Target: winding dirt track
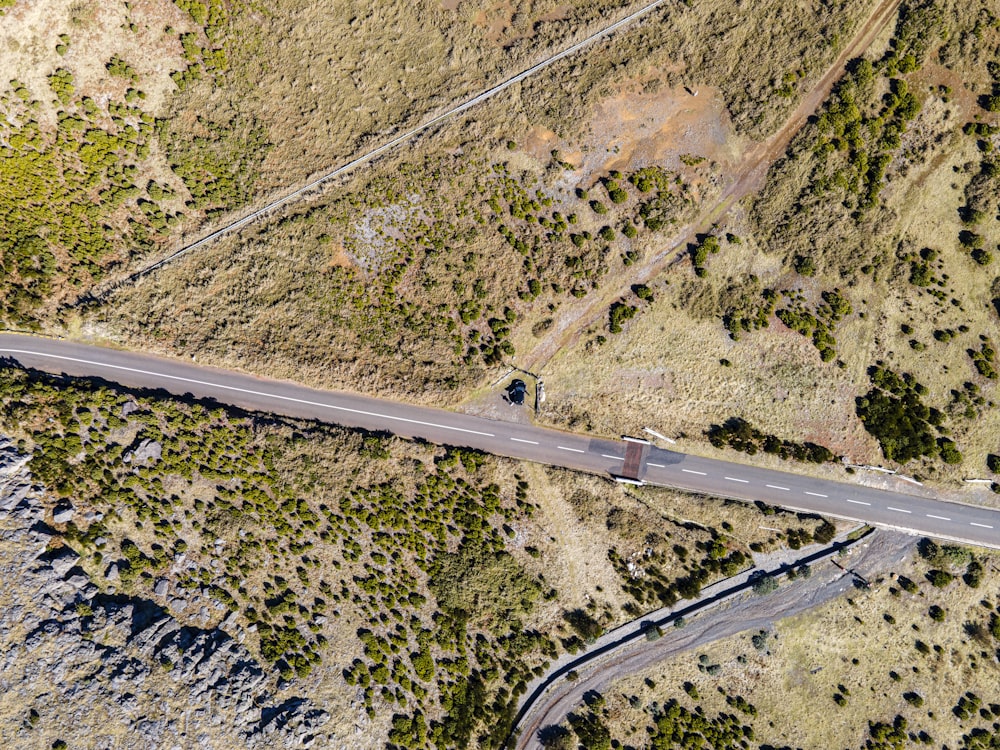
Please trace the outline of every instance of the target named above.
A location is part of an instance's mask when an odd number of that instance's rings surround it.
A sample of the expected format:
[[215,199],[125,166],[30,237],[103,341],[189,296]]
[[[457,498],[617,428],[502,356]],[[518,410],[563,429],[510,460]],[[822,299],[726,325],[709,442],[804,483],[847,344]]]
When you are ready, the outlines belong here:
[[678,251],[694,238],[696,234],[707,230],[715,223],[738,201],[760,189],[769,169],[783,154],[794,137],[829,94],[850,60],[861,55],[894,17],[902,0],[882,0],[812,89],[802,98],[797,107],[774,134],[747,151],[739,165],[732,171],[729,185],[716,200],[703,207],[698,216],[665,246],[627,274],[618,276],[615,284],[609,284],[598,293],[590,293],[581,303],[565,313],[548,335],[539,342],[534,350],[520,358],[520,365],[527,370],[538,372],[559,352],[575,343],[582,331],[606,314],[607,308],[633,284],[646,283],[677,257]]
[[[782,584],[777,591],[766,596],[756,596],[748,592],[709,605],[704,613],[691,617],[683,629],[667,627],[663,637],[653,642],[637,639],[595,659],[592,665],[575,667],[579,677],[572,682],[562,679],[540,697],[534,706],[527,702],[517,727],[520,731],[516,746],[517,750],[536,750],[542,747],[537,735],[540,729],[561,723],[569,713],[581,705],[585,693],[592,691],[603,694],[617,681],[684,652],[751,629],[769,629],[777,620],[799,614],[835,598],[852,586],[851,576],[830,562],[816,562],[812,564],[813,574],[810,578]],[[844,558],[843,566],[868,578],[897,564],[910,554],[916,542],[914,538],[891,532],[878,531]],[[555,678],[564,675],[563,669]]]

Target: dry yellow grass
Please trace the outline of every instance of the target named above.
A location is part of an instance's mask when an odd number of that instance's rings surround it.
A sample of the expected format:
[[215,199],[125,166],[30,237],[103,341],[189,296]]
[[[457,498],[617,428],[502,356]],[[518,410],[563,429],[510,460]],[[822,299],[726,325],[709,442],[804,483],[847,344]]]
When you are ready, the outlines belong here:
[[[958,579],[943,590],[933,588],[923,577],[929,566],[922,560],[908,562],[895,571],[885,571],[869,592],[850,590],[834,601],[808,613],[777,622],[769,631],[765,651],[754,649],[749,631],[672,659],[616,684],[607,694],[613,705],[615,736],[626,739],[630,725],[640,730],[631,736],[641,738],[645,718],[629,708],[622,695],[637,695],[643,704],[675,698],[688,707],[701,705],[709,716],[732,710],[715,688],[722,687],[731,695],[741,695],[758,709],[753,722],[756,743],[807,748],[863,747],[870,722],[891,722],[897,714],[907,718],[910,733],[928,732],[935,746],[960,747],[959,738],[976,726],[990,726],[990,722],[977,715],[963,722],[951,710],[968,690],[976,694],[985,705],[997,701],[996,683],[1000,677],[995,656],[996,640],[974,628],[988,622],[1000,592],[995,555],[983,560],[987,573],[980,588],[972,590]],[[706,654],[709,663],[721,665],[721,675],[714,677],[696,668],[700,654]],[[903,592],[895,577],[902,575],[918,582],[918,594]],[[681,688],[685,681],[694,684],[701,699],[693,702]],[[945,609],[945,619],[938,623],[927,614],[932,604]],[[902,695],[912,692],[922,696],[922,708],[909,704]],[[924,656],[914,646],[919,639],[932,649]],[[838,692],[846,697],[846,705],[838,706],[832,698]]]
[[[409,223],[425,218],[411,204],[427,205],[431,194],[470,198],[469,181],[444,183],[434,162],[443,151],[480,170],[498,161],[509,161],[511,172],[527,182],[539,177],[564,213],[580,212],[579,230],[599,231],[603,222],[571,198],[574,187],[587,187],[609,167],[633,168],[661,162],[682,172],[693,202],[717,193],[725,178],[719,170],[739,153],[743,141],[732,133],[726,109],[734,107],[733,86],[747,96],[748,87],[734,85],[726,61],[737,53],[767,62],[763,68],[739,68],[757,97],[767,98],[782,56],[770,53],[822,21],[824,11],[797,10],[774,26],[778,4],[768,4],[753,21],[770,34],[751,35],[726,21],[718,56],[689,58],[699,47],[699,33],[728,17],[729,4],[672,9],[666,18],[654,19],[544,73],[402,153],[351,179],[346,190],[378,202],[380,188],[405,164],[423,164],[419,182],[410,180],[406,196],[394,195],[368,212],[352,211],[344,226],[329,226],[326,205],[343,199],[348,191],[336,189],[315,204],[302,206],[297,216],[275,220],[159,273],[156,279],[117,295],[100,313],[103,323],[77,329],[174,353],[194,352],[210,361],[303,378],[316,383],[454,404],[453,390],[475,389],[489,374],[455,361],[470,342],[453,341],[443,320],[424,326],[409,325],[394,339],[400,320],[356,319],[352,308],[373,302],[365,289],[345,302],[344,287],[371,279],[342,280],[343,269],[353,261],[367,273],[379,273],[385,243],[377,234],[401,231],[384,218],[394,212],[409,213]],[[423,305],[439,304],[451,318],[459,303],[440,291],[450,285],[460,259],[476,258],[474,271],[454,281],[469,289],[478,275],[488,288],[488,314],[497,315],[509,306],[519,314],[511,336],[517,349],[532,347],[534,327],[556,318],[555,307],[574,305],[565,292],[544,295],[532,306],[514,298],[528,275],[497,234],[472,227],[476,234],[447,238],[447,252],[423,287],[406,289]],[[275,145],[265,162],[296,170],[300,157],[276,130],[268,136]],[[286,58],[293,62],[305,54],[294,46],[319,43],[297,22]],[[580,167],[553,178],[552,148]],[[193,105],[210,107],[212,94],[207,83],[187,95]],[[264,85],[257,94],[289,104],[300,99],[303,92],[281,94]],[[630,248],[642,253],[652,242],[619,240],[610,259]],[[810,67],[835,53],[822,45],[810,52]],[[683,34],[650,37],[653,29],[683,27]],[[689,167],[679,157],[687,155],[705,156],[710,161]],[[328,133],[310,140],[310,146],[337,141]],[[251,109],[258,122],[270,116],[263,105]],[[412,277],[419,278],[418,261],[406,259]],[[350,47],[340,64],[346,65],[361,48]],[[700,92],[696,98],[682,90],[686,80]],[[315,107],[327,107],[335,97],[320,97]],[[712,84],[730,86],[721,97]],[[508,137],[518,146],[512,152],[505,147]],[[852,8],[853,20],[866,8]],[[371,341],[385,331],[386,341]]]
[[[41,113],[45,125],[54,127],[56,108],[46,77],[59,67],[73,71],[76,90],[97,99],[110,96],[121,100],[127,85],[123,79],[109,77],[104,65],[115,55],[121,56],[136,70],[146,97],[144,108],[159,115],[176,88],[167,74],[183,66],[181,45],[176,34],[165,34],[165,27],[173,27],[179,34],[195,28],[190,17],[167,0],[106,1],[88,0],[56,0],[43,4],[19,3],[7,11],[0,26],[0,68],[3,72],[3,86],[12,78],[21,81],[35,97],[48,104]],[[62,56],[56,50],[64,33],[68,38],[67,50]],[[126,27],[129,21],[137,25],[134,32]]]
[[[700,437],[708,426],[736,415],[779,437],[818,442],[858,463],[885,464],[878,443],[866,433],[855,414],[855,398],[870,389],[868,370],[877,360],[899,372],[910,372],[929,389],[924,401],[950,414],[947,427],[965,459],[951,467],[935,459],[908,463],[904,470],[944,483],[937,486],[964,499],[993,504],[997,500],[980,487],[959,486],[962,477],[988,477],[986,455],[997,451],[996,383],[978,374],[966,350],[982,348],[981,335],[998,340],[993,269],[977,265],[959,243],[964,188],[985,154],[996,148],[961,133],[962,125],[973,120],[996,121],[979,107],[975,94],[984,75],[982,55],[976,64],[964,58],[948,69],[932,53],[925,68],[907,78],[923,107],[908,127],[888,168],[880,206],[856,222],[834,197],[805,212],[793,209],[814,168],[809,131],[792,148],[796,155],[776,167],[749,215],[735,209],[712,230],[721,238],[728,231],[742,238],[741,245],[723,241],[721,254],[709,257],[707,278],[694,279],[686,257],[649,284],[658,298],[629,323],[624,334],[608,337],[605,320],[546,365],[547,418],[562,424],[586,424],[610,435],[659,424],[668,434]],[[814,310],[824,291],[840,288],[855,309],[835,328],[837,362],[823,363],[809,339],[791,331],[772,317],[770,327],[732,340],[719,320],[728,307],[744,299],[760,301],[761,288],[799,291]],[[927,247],[939,253],[932,290],[945,294],[941,301],[909,283],[910,265],[900,256]],[[968,381],[977,386],[984,402],[966,417],[964,405],[953,405],[953,393]],[[795,254],[811,255],[821,269],[814,278],[794,273],[790,267]],[[985,233],[991,250],[997,223],[989,219],[975,230]],[[951,330],[956,336],[946,343],[935,340],[934,331]],[[876,57],[888,38],[872,47]],[[974,12],[956,23],[972,24]],[[858,270],[871,263],[873,274]]]

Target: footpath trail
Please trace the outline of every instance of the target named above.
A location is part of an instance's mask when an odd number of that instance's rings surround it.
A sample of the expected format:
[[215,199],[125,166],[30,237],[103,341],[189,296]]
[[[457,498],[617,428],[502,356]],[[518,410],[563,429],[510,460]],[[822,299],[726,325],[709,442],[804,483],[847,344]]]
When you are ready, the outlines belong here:
[[429,131],[461,113],[482,103],[561,60],[570,56],[649,15],[671,0],[654,0],[640,8],[590,34],[579,41],[549,56],[520,72],[482,91],[394,137],[381,145],[362,154],[348,162],[311,179],[303,185],[268,200],[265,204],[244,212],[224,225],[177,249],[166,256],[150,263],[122,278],[115,279],[90,290],[83,298],[99,299],[115,289],[133,282],[193,251],[207,246],[224,236],[240,231],[243,227],[293,201],[314,192],[329,182],[371,161],[423,133]]
[[616,284],[602,285],[600,292],[588,294],[577,306],[565,310],[559,321],[531,352],[519,358],[520,367],[537,373],[559,352],[575,343],[584,330],[606,314],[607,308],[633,284],[646,283],[677,258],[678,252],[699,233],[706,231],[739,201],[761,188],[769,169],[785,152],[791,141],[831,92],[834,85],[843,74],[849,61],[861,55],[894,17],[902,0],[882,0],[859,28],[854,36],[776,132],[747,151],[731,173],[728,185],[719,196],[701,209],[695,219],[684,227],[663,247],[628,273],[615,279]]
[[[642,620],[664,625],[663,636],[653,642],[641,637],[625,641],[619,647],[600,652],[600,643],[590,647],[590,653],[599,652],[596,658],[577,657],[577,662],[569,665],[558,662],[530,686],[516,724],[518,750],[536,750],[542,747],[538,737],[539,730],[563,722],[569,713],[581,705],[585,693],[592,691],[602,694],[615,682],[682,653],[751,629],[768,629],[778,620],[798,614],[836,598],[854,585],[856,575],[870,578],[903,560],[913,549],[917,539],[893,532],[877,531],[850,548],[838,561],[843,569],[830,561],[831,551],[828,547],[803,559],[810,560],[812,576],[780,584],[777,591],[759,597],[746,587],[739,591],[735,580],[723,581],[706,588],[700,600],[682,606],[699,611],[692,613],[664,610],[651,614]],[[670,623],[683,613],[686,625],[682,628],[671,627]],[[579,676],[570,682],[564,676],[572,669]]]

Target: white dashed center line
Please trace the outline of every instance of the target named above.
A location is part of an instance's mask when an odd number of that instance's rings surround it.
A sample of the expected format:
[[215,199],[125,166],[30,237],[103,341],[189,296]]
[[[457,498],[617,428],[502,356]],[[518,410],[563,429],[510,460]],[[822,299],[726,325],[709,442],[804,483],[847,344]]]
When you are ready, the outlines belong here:
[[707,474],[705,472],[688,469],[682,469],[683,472],[702,476],[704,476]]
[[910,514],[912,511],[904,509],[897,508],[892,506],[887,506],[887,510],[898,512]]
[[828,496],[824,494],[806,491],[805,494],[811,496],[823,498],[827,498]]
[[870,502],[860,501],[852,499],[847,499],[847,502],[866,506],[870,506],[871,504]]
[[951,519],[949,518],[931,514],[926,514],[928,518],[931,518],[939,520],[950,521]]
[[789,491],[789,488],[785,487],[767,484],[766,487],[772,489],[784,491]]
[[539,444],[538,441],[535,441],[511,437],[510,440],[516,442],[537,445]]
[[744,479],[736,478],[725,476],[724,479],[735,482],[744,483],[749,483],[749,481]]
[[648,462],[647,461],[647,466],[659,468],[664,468],[664,465],[656,463]]
[[584,453],[585,451],[581,449],[572,448],[568,447],[561,446],[557,446],[557,448],[561,450],[580,453]]
[[4,352],[15,354],[25,354],[72,362],[143,375],[149,375],[169,380],[214,388],[231,392],[240,393],[348,413],[405,423],[438,428],[466,434],[471,434],[487,437],[495,437],[495,434],[448,425],[439,424],[410,418],[358,409],[283,395],[255,390],[163,373],[159,373],[125,366],[59,355],[5,348]]
[[621,460],[621,457],[606,454],[602,454],[601,453],[602,457],[610,459]]
[[993,529],[993,526],[974,522],[970,522],[970,525],[982,528],[991,529]]

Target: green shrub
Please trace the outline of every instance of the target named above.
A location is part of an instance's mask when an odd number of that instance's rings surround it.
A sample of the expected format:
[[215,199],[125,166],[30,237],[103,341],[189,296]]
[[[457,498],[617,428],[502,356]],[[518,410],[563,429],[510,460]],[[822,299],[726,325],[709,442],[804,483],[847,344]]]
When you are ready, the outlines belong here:
[[603,633],[603,629],[599,622],[584,610],[579,608],[563,613],[563,618],[578,635],[587,643],[592,643]]
[[814,261],[811,257],[799,255],[795,259],[793,265],[794,270],[799,274],[804,276],[811,277],[815,275],[816,271],[816,266]]
[[638,298],[645,301],[652,302],[654,298],[652,290],[647,286],[643,284],[633,285],[632,291]]
[[752,587],[755,594],[762,596],[770,593],[774,591],[778,588],[778,583],[774,576],[765,574],[757,577],[754,581]]
[[123,59],[120,56],[116,55],[104,66],[110,75],[117,77],[125,78],[133,82],[138,81],[138,76],[134,69]]
[[943,588],[949,585],[954,579],[953,575],[945,571],[937,569],[929,571],[925,576],[932,585],[938,588]]
[[612,304],[609,310],[609,332],[614,334],[622,332],[622,324],[626,321],[634,317],[638,310],[635,306],[631,306],[619,301]]
[[628,199],[628,195],[626,191],[619,187],[615,186],[608,190],[608,195],[613,204],[620,204],[626,202]]
[[[940,423],[943,415],[921,403],[919,392],[922,386],[908,374],[901,377],[890,370],[877,366],[870,369],[869,375],[875,388],[856,400],[856,412],[868,432],[878,439],[884,455],[887,459],[903,463],[917,457],[938,455],[940,449],[931,426]],[[949,449],[948,456],[953,459],[956,453]]]

